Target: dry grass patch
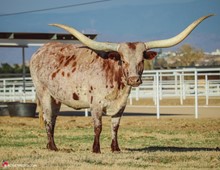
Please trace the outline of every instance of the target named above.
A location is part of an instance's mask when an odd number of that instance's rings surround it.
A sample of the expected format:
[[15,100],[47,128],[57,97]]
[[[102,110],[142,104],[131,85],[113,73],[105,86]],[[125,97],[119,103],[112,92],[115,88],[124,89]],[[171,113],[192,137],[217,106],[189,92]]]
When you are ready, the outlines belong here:
[[91,153],[91,148],[93,140],[93,129],[91,117],[63,117],[59,116],[55,132],[55,140],[60,150],[58,152],[48,151],[46,148],[46,135],[45,130],[39,127],[38,119],[26,118],[20,118],[0,117],[0,160],[6,160],[12,165],[16,165],[20,164],[24,166],[23,169],[33,169],[33,164],[38,169],[81,169],[114,170],[118,169],[123,170],[150,169],[220,169],[220,152],[218,148],[220,139],[220,119],[203,118],[198,120],[191,118],[163,118],[159,120],[149,117],[136,117],[126,116],[122,118],[121,126],[119,130],[119,143],[123,152],[116,154],[110,151],[111,136],[110,125],[110,117],[103,117],[103,131],[101,137],[101,144],[102,154],[95,154]]

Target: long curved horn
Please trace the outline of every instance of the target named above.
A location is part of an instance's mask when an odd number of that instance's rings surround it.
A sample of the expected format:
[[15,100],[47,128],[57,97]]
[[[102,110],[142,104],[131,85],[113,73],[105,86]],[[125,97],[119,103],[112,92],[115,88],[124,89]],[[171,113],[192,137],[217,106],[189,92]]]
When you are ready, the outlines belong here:
[[147,49],[160,48],[164,48],[174,46],[176,45],[185,39],[196,27],[197,26],[204,20],[209,17],[213,16],[215,14],[209,14],[211,15],[204,16],[195,21],[191,24],[184,30],[179,34],[178,35],[173,37],[169,39],[161,40],[159,40],[148,42],[145,43]]
[[77,38],[80,41],[85,45],[91,48],[92,49],[96,50],[111,51],[117,51],[118,49],[118,45],[120,44],[114,43],[102,42],[98,42],[90,39],[83,34],[78,31],[75,29],[71,27],[65,25],[59,24],[49,24],[49,25],[58,27],[63,29],[67,31]]

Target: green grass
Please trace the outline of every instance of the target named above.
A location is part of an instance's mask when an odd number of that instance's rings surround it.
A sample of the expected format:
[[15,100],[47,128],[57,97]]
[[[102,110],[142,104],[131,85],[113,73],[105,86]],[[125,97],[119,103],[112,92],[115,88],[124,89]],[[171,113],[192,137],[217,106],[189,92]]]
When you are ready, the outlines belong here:
[[[111,153],[110,145],[111,141],[110,117],[103,117],[103,131],[101,135],[101,154],[93,154],[91,151],[93,140],[93,128],[91,118],[81,117],[59,117],[55,131],[55,140],[57,145],[60,150],[58,152],[48,151],[46,148],[47,139],[45,130],[39,127],[37,119],[25,118],[20,118],[0,117],[0,160],[6,160],[11,164],[36,165],[38,169],[83,169],[112,170],[118,169],[122,170],[151,169],[220,169],[220,151],[215,148],[220,147],[220,119],[211,119],[205,118],[196,120],[192,118],[163,118],[159,120],[148,117],[123,117],[119,131],[119,143],[122,151],[119,153]],[[23,167],[23,169],[28,169],[28,167]]]

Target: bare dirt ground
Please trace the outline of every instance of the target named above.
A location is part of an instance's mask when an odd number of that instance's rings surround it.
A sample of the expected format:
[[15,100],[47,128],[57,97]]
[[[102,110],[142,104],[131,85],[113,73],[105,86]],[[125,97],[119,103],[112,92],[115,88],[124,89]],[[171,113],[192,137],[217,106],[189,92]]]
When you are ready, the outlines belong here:
[[[167,116],[188,117],[195,117],[195,99],[193,98],[188,98],[185,100],[183,100],[183,104],[181,106],[180,101],[180,99],[170,98],[166,98],[168,99],[162,99],[160,102],[160,112],[162,117]],[[198,100],[198,117],[201,118],[220,118],[220,97],[213,97],[208,100],[208,105],[206,105],[206,99],[203,97],[199,97]],[[145,113],[149,113],[156,114],[157,112],[156,107],[152,99],[141,99],[138,101],[133,100],[133,105],[127,105],[125,112],[130,112],[135,113],[138,109],[138,112]],[[133,106],[135,105],[139,106],[136,108]]]
[[[161,118],[166,117],[190,117],[194,118],[195,116],[195,105],[194,107],[195,99],[193,98],[189,98],[183,101],[183,105],[180,104],[180,100],[178,99],[173,98],[170,98],[166,99],[162,99],[160,102],[160,114]],[[151,116],[156,117],[157,111],[156,105],[155,105],[153,100],[151,99],[139,99],[137,102],[134,98],[133,101],[132,99],[133,105],[129,105],[129,101],[124,112],[124,115],[127,116],[131,115],[136,116]],[[201,118],[220,118],[220,97],[213,97],[209,99],[208,105],[206,105],[206,99],[200,97],[198,101],[198,117]],[[61,116],[62,114],[73,115],[84,115],[84,110],[77,110],[77,111],[64,105],[62,105],[61,110]]]

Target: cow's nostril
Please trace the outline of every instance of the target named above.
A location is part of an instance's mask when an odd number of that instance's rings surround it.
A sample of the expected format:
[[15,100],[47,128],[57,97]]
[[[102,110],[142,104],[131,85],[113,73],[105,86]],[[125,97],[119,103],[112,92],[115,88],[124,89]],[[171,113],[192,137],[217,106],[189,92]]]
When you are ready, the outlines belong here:
[[130,77],[128,80],[128,84],[135,87],[141,84],[142,82],[140,77],[135,77],[137,76],[133,77]]

